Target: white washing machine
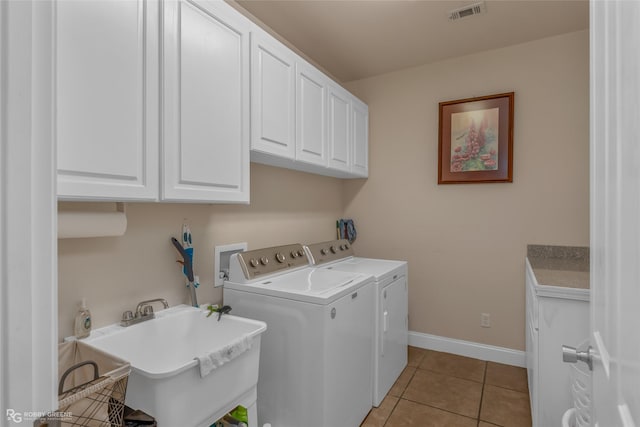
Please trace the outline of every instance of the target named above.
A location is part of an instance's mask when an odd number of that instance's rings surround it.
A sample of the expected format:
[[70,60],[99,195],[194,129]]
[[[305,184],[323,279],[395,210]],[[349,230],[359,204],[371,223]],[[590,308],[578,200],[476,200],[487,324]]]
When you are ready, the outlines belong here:
[[266,322],[268,327],[262,337],[258,385],[257,409],[259,425],[270,423],[275,427],[358,427],[371,409],[373,350],[373,324],[374,278],[368,275],[311,267],[302,245],[297,244],[244,252],[232,255],[229,268],[229,280],[225,282],[223,293],[224,303],[231,306],[233,314]]
[[304,247],[313,265],[331,271],[339,271],[372,275],[375,279],[374,314],[374,342],[375,348],[373,370],[374,385],[372,403],[378,407],[407,364],[408,338],[408,297],[407,276],[408,272],[407,261],[398,261],[355,257],[352,247],[347,240],[335,240],[311,245]]

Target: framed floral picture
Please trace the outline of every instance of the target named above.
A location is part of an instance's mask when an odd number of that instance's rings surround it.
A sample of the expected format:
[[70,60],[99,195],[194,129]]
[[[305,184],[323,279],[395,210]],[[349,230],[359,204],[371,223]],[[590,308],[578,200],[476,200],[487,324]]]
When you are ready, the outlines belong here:
[[514,92],[439,103],[439,147],[438,184],[513,182],[513,134]]

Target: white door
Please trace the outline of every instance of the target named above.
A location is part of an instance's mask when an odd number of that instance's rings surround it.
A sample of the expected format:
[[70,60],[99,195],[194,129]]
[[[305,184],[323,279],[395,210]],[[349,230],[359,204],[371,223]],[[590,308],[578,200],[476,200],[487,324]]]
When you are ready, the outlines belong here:
[[30,417],[33,413],[51,411],[57,408],[58,323],[57,300],[57,269],[55,175],[55,141],[52,134],[54,114],[53,93],[53,6],[52,2],[38,1],[0,1],[0,100],[0,219],[0,362],[0,425],[7,427],[36,425]]
[[354,97],[352,99],[352,151],[351,171],[354,176],[368,177],[368,119],[369,115],[368,110],[368,106]]
[[263,152],[290,159],[295,159],[295,62],[296,56],[288,49],[280,44],[272,38],[259,32],[252,32],[251,37],[251,73],[252,85],[251,92],[252,114],[251,118],[252,126],[251,150]]
[[55,91],[58,188],[59,197],[66,199],[156,200],[158,195],[159,97],[158,3],[148,1],[78,1],[62,0],[55,2]]
[[591,268],[592,305],[591,338],[594,353],[593,390],[593,425],[603,427],[625,427],[640,426],[640,146],[640,16],[640,1],[608,1],[592,0],[591,5]]
[[249,202],[249,38],[248,21],[224,2],[166,0],[164,4],[164,32],[163,167],[162,199],[170,201],[235,202]]
[[297,84],[296,93],[297,102],[296,109],[296,160],[322,166],[327,166],[326,127],[326,77],[319,71],[305,62],[298,60],[296,75]]
[[329,167],[346,172],[350,172],[351,142],[350,118],[351,116],[351,95],[343,89],[333,85],[329,85],[328,94],[328,132],[329,158]]

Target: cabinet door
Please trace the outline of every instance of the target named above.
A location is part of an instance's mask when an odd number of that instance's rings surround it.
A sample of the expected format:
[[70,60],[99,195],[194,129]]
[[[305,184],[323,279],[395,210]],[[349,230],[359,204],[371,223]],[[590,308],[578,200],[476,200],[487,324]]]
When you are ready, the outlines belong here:
[[538,394],[537,377],[539,373],[538,362],[538,330],[537,332],[529,317],[526,323],[526,361],[528,385],[532,420],[532,426],[538,427]]
[[368,177],[368,106],[356,98],[352,98],[352,123],[353,131],[351,171],[353,175],[364,177]]
[[296,101],[296,160],[322,166],[327,166],[326,125],[326,102],[327,78],[315,68],[303,61],[299,61],[296,66],[296,78],[297,82]]
[[536,280],[528,260],[525,261],[525,300],[526,310],[525,314],[526,334],[526,363],[532,422],[532,426],[538,427],[539,412],[538,383],[539,370],[538,335],[538,297],[535,290],[535,286]]
[[56,35],[55,40],[55,98],[56,118],[55,135],[57,144],[58,196],[63,199],[130,200],[156,200],[158,195],[159,91],[158,3],[151,1],[65,1],[55,2]]
[[550,297],[539,297],[538,344],[538,372],[534,390],[537,400],[537,427],[543,427],[557,425],[557,421],[561,419],[564,412],[572,406],[571,390],[572,384],[571,372],[575,367],[562,361],[562,344],[569,343],[581,347],[581,342],[589,337],[589,301]]
[[295,159],[295,55],[289,50],[271,38],[258,32],[252,32],[251,37],[251,72],[252,86],[251,91],[252,115],[251,119],[252,127],[251,150],[271,154],[290,159]]
[[329,85],[328,94],[328,112],[327,117],[328,127],[329,167],[347,172],[350,172],[351,142],[351,124],[350,120],[351,114],[351,95],[344,90],[333,85]]
[[167,0],[164,4],[164,31],[163,172],[162,198],[169,201],[248,202],[249,198],[249,37],[248,22],[229,6],[222,2]]

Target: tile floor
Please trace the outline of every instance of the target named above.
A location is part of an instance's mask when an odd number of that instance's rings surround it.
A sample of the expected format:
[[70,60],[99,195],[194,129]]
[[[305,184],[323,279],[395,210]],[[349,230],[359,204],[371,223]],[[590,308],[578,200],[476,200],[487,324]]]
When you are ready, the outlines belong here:
[[427,427],[531,427],[531,418],[526,370],[522,368],[445,353],[422,349],[410,346],[407,366],[378,408],[374,407],[360,427],[406,427],[410,426]]

